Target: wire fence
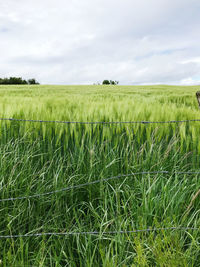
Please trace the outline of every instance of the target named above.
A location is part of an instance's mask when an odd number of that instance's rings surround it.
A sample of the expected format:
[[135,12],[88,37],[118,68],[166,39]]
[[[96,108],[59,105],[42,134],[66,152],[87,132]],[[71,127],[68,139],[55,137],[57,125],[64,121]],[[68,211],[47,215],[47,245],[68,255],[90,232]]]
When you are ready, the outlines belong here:
[[1,121],[10,121],[27,122],[46,123],[51,123],[70,124],[92,124],[90,125],[97,124],[162,124],[177,123],[181,123],[196,122],[200,122],[200,119],[181,120],[162,121],[111,121],[107,122],[101,121],[88,122],[76,121],[67,121],[49,120],[39,120],[25,119],[7,118],[0,118]]
[[49,195],[58,193],[75,189],[80,188],[91,185],[103,182],[105,182],[122,178],[123,177],[129,177],[137,175],[152,174],[180,174],[191,175],[193,174],[198,175],[200,174],[200,170],[199,172],[192,172],[194,171],[186,172],[176,172],[172,173],[168,171],[145,171],[141,172],[137,172],[129,174],[122,174],[117,176],[113,176],[108,178],[102,179],[100,179],[93,181],[77,185],[59,189],[52,191],[39,194],[37,194],[26,196],[22,196],[13,198],[13,197],[10,198],[0,199],[0,202],[12,201],[29,199],[36,198]]
[[[112,231],[100,232],[96,231],[82,232],[62,232],[58,233],[54,232],[40,233],[30,233],[15,235],[0,235],[0,239],[7,239],[29,237],[54,236],[61,236],[84,235],[94,235],[96,236],[122,234],[126,234],[146,232],[146,233],[151,232],[166,231],[170,230],[171,231],[175,230],[184,231],[194,230],[199,232],[200,228],[196,227],[167,227],[165,228],[155,228],[139,229],[127,231],[119,230],[121,231]],[[101,121],[90,122],[72,121],[45,120],[20,119],[10,118],[0,118],[0,121],[11,121],[24,122],[47,123],[74,124],[88,124],[92,125],[97,124],[105,124],[109,125],[114,124],[162,124],[181,123],[200,122],[200,119],[182,120],[160,121],[111,121],[107,122]],[[152,174],[170,174],[170,171],[144,171],[140,172],[137,172],[129,174],[125,174],[114,176],[104,179],[100,179],[93,181],[73,186],[71,186],[44,193],[31,195],[27,196],[13,197],[2,199],[0,199],[0,203],[1,202],[30,199],[45,196],[75,189],[80,188],[91,185],[116,179],[119,179],[123,177],[129,177],[137,175]],[[178,174],[193,175],[191,174],[199,175],[200,171],[192,171],[188,172],[174,172],[174,174]]]
[[119,231],[112,231],[100,232],[96,231],[82,232],[62,232],[58,233],[54,232],[42,233],[24,234],[16,235],[0,235],[0,239],[7,238],[15,238],[32,237],[51,236],[62,236],[81,235],[106,235],[125,234],[137,233],[146,232],[151,232],[166,231],[171,230],[169,231],[176,230],[182,231],[193,230],[200,230],[199,228],[195,227],[168,227],[164,228],[153,228],[141,229],[126,231],[121,230]]

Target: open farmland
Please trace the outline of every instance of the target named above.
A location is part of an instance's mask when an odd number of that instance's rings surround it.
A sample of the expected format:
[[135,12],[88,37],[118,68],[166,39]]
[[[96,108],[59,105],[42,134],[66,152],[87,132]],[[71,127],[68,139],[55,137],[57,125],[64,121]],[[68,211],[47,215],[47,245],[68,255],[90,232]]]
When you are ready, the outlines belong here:
[[[1,120],[0,125],[0,257],[3,266],[180,266],[199,266],[200,260],[200,173],[200,122],[190,122],[158,124],[67,124],[48,122],[26,122]],[[149,86],[0,86],[0,117],[21,119],[90,122],[191,120],[200,119],[200,114],[195,95],[200,87]],[[33,235],[39,233],[72,233],[68,235],[48,235],[5,238],[5,236],[22,235],[26,234]],[[136,230],[157,228],[157,231],[127,232]],[[173,227],[194,228],[196,229],[168,229]],[[114,176],[115,179],[103,180]],[[44,193],[57,191],[51,194]]]

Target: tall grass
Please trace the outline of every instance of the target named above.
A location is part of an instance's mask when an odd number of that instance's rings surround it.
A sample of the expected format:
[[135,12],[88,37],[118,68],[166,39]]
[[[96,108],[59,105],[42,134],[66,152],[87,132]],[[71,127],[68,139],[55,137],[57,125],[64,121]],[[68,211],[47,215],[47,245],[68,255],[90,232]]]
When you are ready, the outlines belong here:
[[[113,176],[141,171],[152,171],[167,170],[171,174],[150,174],[136,175],[89,186],[38,198],[5,202],[0,202],[0,235],[9,235],[44,232],[78,232],[99,231],[100,235],[77,235],[61,237],[30,237],[14,239],[0,239],[0,258],[3,266],[198,266],[200,261],[199,254],[199,230],[179,231],[165,231],[146,233],[102,235],[101,232],[140,229],[151,227],[199,227],[200,223],[198,195],[194,198],[199,189],[200,182],[198,174],[189,175],[177,174],[176,171],[199,171],[199,155],[200,149],[199,140],[200,128],[198,123],[165,125],[65,125],[50,123],[36,123],[8,122],[2,121],[0,125],[1,129],[0,142],[0,199],[38,194]],[[177,87],[157,86],[153,87],[61,86],[37,86],[31,87],[1,86],[0,91],[0,117],[9,117],[31,119],[80,121],[99,121],[174,120],[199,119],[199,112],[195,97],[196,87]]]

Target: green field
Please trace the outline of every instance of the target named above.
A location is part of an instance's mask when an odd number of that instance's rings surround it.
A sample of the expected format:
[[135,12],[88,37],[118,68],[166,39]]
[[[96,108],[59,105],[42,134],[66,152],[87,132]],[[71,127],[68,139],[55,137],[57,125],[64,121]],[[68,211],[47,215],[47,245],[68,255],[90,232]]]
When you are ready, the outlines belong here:
[[[200,172],[200,122],[164,124],[71,124],[7,121],[0,121],[0,199],[14,198],[44,193],[124,174],[132,175],[88,185],[34,198],[8,201],[0,201],[0,236],[45,233],[53,232],[60,233],[73,232],[73,235],[5,238],[0,238],[0,258],[3,266],[102,266],[106,267],[121,266],[200,266],[200,233],[199,229],[177,230],[162,230],[149,232],[105,234],[106,232],[127,231],[152,228],[189,227],[200,228],[200,174],[181,174],[177,172]],[[91,122],[116,121],[162,121],[200,119],[200,112],[195,95],[196,91],[200,90],[200,86],[180,87],[159,85],[161,86],[0,86],[0,118]],[[169,171],[166,173],[151,173],[134,175],[135,172],[155,172]],[[99,231],[98,235],[74,233]]]

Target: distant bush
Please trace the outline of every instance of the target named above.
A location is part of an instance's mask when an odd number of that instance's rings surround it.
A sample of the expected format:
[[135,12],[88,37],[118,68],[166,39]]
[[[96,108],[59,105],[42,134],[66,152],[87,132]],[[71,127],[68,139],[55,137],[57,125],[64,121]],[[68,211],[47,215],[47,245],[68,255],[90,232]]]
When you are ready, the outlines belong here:
[[20,85],[31,84],[29,85],[35,84],[39,84],[34,78],[27,80],[29,81],[24,80],[20,77],[11,77],[9,78],[0,78],[0,85],[10,85],[17,84],[15,85],[19,84],[18,85],[22,84]]
[[105,80],[101,83],[104,85],[116,85],[120,82],[119,81],[107,80]]
[[104,85],[109,85],[110,84],[109,80],[105,80],[101,83]]
[[28,84],[32,85],[35,84],[40,84],[33,78],[28,80]]

